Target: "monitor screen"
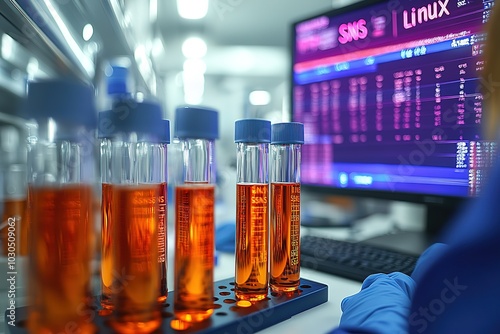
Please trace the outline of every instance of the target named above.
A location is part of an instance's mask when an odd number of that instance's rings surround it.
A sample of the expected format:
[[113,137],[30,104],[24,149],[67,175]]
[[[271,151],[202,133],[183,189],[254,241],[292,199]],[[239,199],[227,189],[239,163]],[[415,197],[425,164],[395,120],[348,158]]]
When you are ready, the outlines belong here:
[[482,134],[483,99],[480,74],[484,64],[481,57],[485,41],[484,26],[494,2],[489,0],[388,0],[384,1],[365,1],[298,22],[293,25],[292,58],[292,121],[304,122],[306,143],[303,148],[301,181],[303,185],[316,187],[347,194],[366,194],[398,199],[440,203],[442,199],[457,199],[475,196],[480,192],[485,171],[494,158],[496,144],[484,140]]

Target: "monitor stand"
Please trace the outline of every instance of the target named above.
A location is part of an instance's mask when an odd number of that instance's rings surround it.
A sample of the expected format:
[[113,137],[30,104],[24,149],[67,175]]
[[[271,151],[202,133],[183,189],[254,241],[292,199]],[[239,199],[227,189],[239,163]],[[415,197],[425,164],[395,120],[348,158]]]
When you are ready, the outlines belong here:
[[[363,242],[375,246],[394,250],[405,253],[419,255],[434,242],[438,241],[440,233],[448,222],[453,216],[456,210],[452,207],[446,207],[435,205],[424,205],[425,213],[422,218],[425,217],[425,221],[422,222],[422,228],[405,228],[404,224],[399,224],[405,216],[396,218],[396,229],[385,234],[363,240]],[[415,211],[408,211],[406,217],[408,219],[415,218]]]

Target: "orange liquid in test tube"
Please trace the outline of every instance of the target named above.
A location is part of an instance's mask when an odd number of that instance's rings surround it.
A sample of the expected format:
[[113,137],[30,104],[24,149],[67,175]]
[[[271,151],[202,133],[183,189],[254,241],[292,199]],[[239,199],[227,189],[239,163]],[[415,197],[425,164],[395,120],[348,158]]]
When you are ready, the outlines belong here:
[[111,185],[112,203],[111,207],[113,246],[113,274],[112,301],[114,308],[111,325],[117,331],[123,333],[149,333],[160,327],[161,321],[157,299],[159,288],[158,255],[158,205],[159,185],[149,185],[132,186],[122,185]]
[[268,215],[268,184],[237,184],[237,206],[236,237],[236,254],[235,293],[237,298],[245,300],[256,301],[266,298],[268,294]]
[[158,265],[159,269],[160,285],[159,293],[158,302],[162,303],[166,302],[168,296],[167,279],[167,224],[166,226],[167,218],[167,205],[166,207],[167,199],[167,183],[161,183],[159,187],[158,208],[159,215],[158,216]]
[[[15,220],[15,226],[11,228],[15,234],[15,242],[16,254],[21,255],[27,255],[27,245],[28,221],[26,215],[26,199],[14,199],[10,200],[5,200],[3,204],[3,216],[1,222],[5,222]],[[8,250],[9,246],[8,237],[9,228],[7,227],[1,230],[2,250],[2,255],[7,256],[9,252]]]
[[188,322],[198,322],[209,318],[213,312],[213,299],[214,295],[213,286],[214,242],[214,185],[205,183],[195,184],[191,183],[176,187],[175,199],[176,213],[175,278],[174,307],[175,316],[179,319]]
[[74,185],[58,187],[31,188],[32,200],[30,204],[32,221],[31,225],[33,238],[30,245],[30,267],[29,286],[30,304],[34,307],[30,313],[28,324],[30,333],[65,333],[69,331],[81,333],[95,333],[95,327],[92,323],[92,310],[89,309],[91,268],[90,263],[93,246],[91,241],[92,225],[91,217],[92,213],[92,191],[90,186]]
[[112,303],[111,299],[112,295],[113,273],[112,256],[112,246],[111,242],[112,238],[112,219],[111,215],[112,195],[112,188],[110,184],[104,183],[102,185],[101,233],[101,285],[102,289],[101,302],[101,307],[108,309],[112,309]]
[[271,256],[270,261],[271,274],[270,283],[271,289],[275,292],[288,292],[295,291],[298,287],[300,283],[300,183],[271,183],[271,216]]

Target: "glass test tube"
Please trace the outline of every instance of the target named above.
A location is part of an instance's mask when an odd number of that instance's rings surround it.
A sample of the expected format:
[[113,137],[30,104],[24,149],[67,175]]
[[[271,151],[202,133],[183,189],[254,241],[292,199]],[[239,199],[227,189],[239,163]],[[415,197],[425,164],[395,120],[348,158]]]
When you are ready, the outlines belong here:
[[107,123],[111,133],[106,139],[101,141],[101,157],[107,164],[101,160],[103,183],[103,216],[109,225],[102,232],[102,237],[109,235],[111,256],[109,260],[110,267],[105,269],[103,283],[111,283],[110,287],[112,313],[110,321],[111,327],[120,333],[148,333],[157,329],[161,323],[158,301],[160,282],[158,259],[158,245],[159,197],[162,186],[162,160],[166,156],[161,144],[162,128],[162,111],[158,104],[150,102],[137,102],[131,99],[126,99],[114,103]]
[[270,150],[271,207],[270,212],[271,219],[270,230],[271,253],[270,262],[270,286],[272,291],[277,293],[284,292],[291,292],[297,290],[300,283],[300,176],[301,148],[304,141],[304,128],[302,123],[291,122],[293,123],[280,123],[272,125],[272,136]]
[[269,234],[268,165],[269,145],[271,134],[271,124],[268,120],[254,119],[236,120],[235,127],[235,140],[237,148],[236,223],[235,285],[235,294],[238,299],[257,301],[266,298],[268,294],[268,242]]
[[92,146],[94,134],[87,129],[95,126],[95,115],[93,101],[93,92],[90,87],[79,83],[63,80],[49,80],[29,83],[27,106],[28,114],[36,120],[36,125],[28,138],[28,162],[29,204],[31,221],[29,235],[29,280],[28,284],[30,309],[28,324],[30,333],[61,333],[69,330],[81,333],[94,333],[96,329],[92,322],[90,304],[91,259],[94,250],[93,237],[92,185],[95,180],[94,155]]
[[22,164],[13,164],[5,168],[4,175],[4,187],[0,190],[5,192],[3,194],[3,214],[1,222],[13,222],[11,228],[4,228],[0,231],[2,242],[2,254],[6,256],[14,250],[15,254],[24,256],[28,254],[27,236],[28,232],[27,201],[26,166]]
[[[105,111],[100,113],[100,124],[101,124],[99,136],[101,139],[101,174],[102,186],[101,227],[101,306],[106,309],[113,309],[111,300],[113,280],[116,273],[113,274],[111,238],[111,221],[111,178],[110,171],[111,142],[108,137],[118,129],[113,125],[113,132],[109,127],[113,111]],[[162,120],[163,126],[162,137],[158,144],[152,144],[158,155],[159,167],[160,172],[159,176],[160,180],[158,199],[158,268],[160,280],[158,302],[165,303],[168,297],[167,274],[167,231],[166,227],[167,219],[167,146],[170,142],[170,122],[167,120]]]
[[170,142],[170,124],[169,120],[163,120],[163,129],[159,144],[157,148],[161,156],[160,161],[160,188],[158,200],[158,261],[160,285],[159,290],[158,302],[162,304],[166,302],[168,296],[167,273],[168,266],[167,241],[167,216],[168,218],[167,205],[168,200],[167,195],[168,162],[167,164],[167,146]]
[[112,253],[111,216],[111,207],[112,203],[111,196],[111,168],[112,136],[116,131],[116,127],[113,123],[112,110],[99,112],[98,127],[98,137],[100,141],[101,200],[101,290],[101,306],[105,309],[112,309],[112,304],[111,300],[112,294],[113,276]]
[[175,228],[174,311],[176,318],[188,322],[198,322],[209,318],[213,312],[213,299],[214,295],[213,282],[214,252],[215,156],[215,141],[218,137],[218,111],[203,107],[178,107],[176,112],[174,136],[179,140],[181,158],[178,163],[182,163],[177,174],[180,179],[175,180]]

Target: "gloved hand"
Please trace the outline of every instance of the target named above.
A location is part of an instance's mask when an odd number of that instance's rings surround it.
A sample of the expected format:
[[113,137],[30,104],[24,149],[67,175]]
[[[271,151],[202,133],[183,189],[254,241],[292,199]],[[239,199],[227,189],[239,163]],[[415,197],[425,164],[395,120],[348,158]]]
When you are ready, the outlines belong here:
[[372,274],[364,280],[360,293],[347,297],[342,301],[341,306],[343,312],[340,322],[339,329],[349,333],[353,332],[392,333],[408,333],[408,319],[412,296],[415,288],[415,282],[411,277],[399,272],[387,274]]

